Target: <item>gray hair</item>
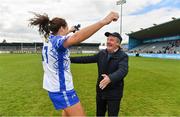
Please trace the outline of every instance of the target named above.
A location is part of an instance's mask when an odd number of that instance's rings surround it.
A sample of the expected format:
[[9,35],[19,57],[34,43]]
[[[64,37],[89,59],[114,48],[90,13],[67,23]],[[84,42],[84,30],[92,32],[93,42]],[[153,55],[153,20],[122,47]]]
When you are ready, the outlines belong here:
[[120,47],[121,42],[120,39],[119,40],[116,36],[116,40]]

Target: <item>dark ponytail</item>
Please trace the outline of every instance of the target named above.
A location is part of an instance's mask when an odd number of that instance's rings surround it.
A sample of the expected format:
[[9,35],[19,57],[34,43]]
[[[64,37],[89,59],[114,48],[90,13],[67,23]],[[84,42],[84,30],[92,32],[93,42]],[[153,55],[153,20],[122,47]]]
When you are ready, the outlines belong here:
[[49,36],[50,32],[54,35],[56,35],[59,29],[59,28],[63,27],[64,29],[67,25],[67,21],[66,23],[65,19],[56,17],[54,18],[50,21],[48,15],[46,14],[41,15],[39,14],[33,13],[35,16],[36,17],[29,20],[30,21],[30,25],[34,25],[37,26],[35,25],[39,26],[39,33],[44,35],[45,39],[46,38]]
[[45,38],[47,38],[50,32],[49,27],[49,22],[50,22],[49,18],[47,14],[39,15],[41,14],[32,13],[36,16],[28,21],[30,21],[30,25],[34,25],[39,27],[38,32],[39,30],[39,33],[44,35]]

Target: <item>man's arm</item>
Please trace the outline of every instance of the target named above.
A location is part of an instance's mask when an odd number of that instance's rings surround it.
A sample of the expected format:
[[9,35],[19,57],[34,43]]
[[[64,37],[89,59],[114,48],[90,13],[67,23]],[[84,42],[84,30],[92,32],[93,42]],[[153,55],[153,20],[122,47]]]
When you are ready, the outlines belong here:
[[108,84],[112,82],[112,83],[115,82],[122,80],[127,74],[128,72],[128,57],[126,54],[119,63],[119,66],[117,70],[113,73],[108,75],[104,74],[102,74],[103,80],[102,79],[99,85],[99,87],[103,90]]
[[127,74],[128,72],[128,57],[125,53],[125,55],[119,63],[119,67],[118,68],[114,73],[110,74],[109,73],[109,77],[112,83],[118,81],[122,80]]
[[96,63],[98,60],[98,54],[96,54],[92,56],[86,56],[74,57],[70,57],[71,64],[72,63]]

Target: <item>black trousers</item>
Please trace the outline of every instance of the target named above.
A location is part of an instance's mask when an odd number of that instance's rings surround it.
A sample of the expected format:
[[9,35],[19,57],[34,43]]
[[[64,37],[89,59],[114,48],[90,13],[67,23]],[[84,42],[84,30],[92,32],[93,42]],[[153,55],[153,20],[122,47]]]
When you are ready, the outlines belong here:
[[102,98],[97,96],[96,99],[96,116],[105,116],[107,110],[108,112],[108,116],[118,116],[118,115],[120,108],[120,104],[121,98],[119,99],[102,99]]

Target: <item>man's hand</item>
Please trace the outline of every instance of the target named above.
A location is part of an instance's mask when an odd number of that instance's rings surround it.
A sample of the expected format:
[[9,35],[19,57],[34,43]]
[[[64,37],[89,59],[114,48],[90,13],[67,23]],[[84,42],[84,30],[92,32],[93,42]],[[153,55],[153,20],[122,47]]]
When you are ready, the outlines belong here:
[[103,90],[111,81],[108,75],[104,74],[102,74],[103,78],[104,79],[100,82],[99,87]]

